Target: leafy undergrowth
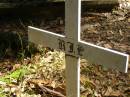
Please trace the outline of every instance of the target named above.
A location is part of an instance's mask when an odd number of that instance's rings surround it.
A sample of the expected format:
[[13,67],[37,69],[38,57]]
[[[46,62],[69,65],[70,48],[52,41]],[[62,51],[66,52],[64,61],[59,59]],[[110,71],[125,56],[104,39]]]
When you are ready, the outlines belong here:
[[[28,63],[20,65],[16,64],[14,66],[15,70],[11,70],[13,71],[6,74],[3,74],[0,79],[0,97],[12,97],[15,95],[17,95],[17,97],[42,97],[48,97],[52,95],[58,95],[57,93],[63,92],[60,94],[63,95],[62,93],[64,92],[65,94],[64,75],[64,71],[65,65],[63,65],[64,63],[64,55],[63,53],[53,52],[50,51],[45,54],[38,54],[29,59],[27,59],[31,62],[21,62],[24,63]],[[55,89],[60,91],[59,92],[53,93],[54,88]],[[45,87],[45,89],[43,89],[41,88]],[[49,94],[48,91],[49,90],[50,90]],[[46,90],[47,87],[48,90]],[[26,59],[24,60],[26,61]],[[52,94],[51,92],[52,90]],[[41,85],[43,86],[40,86]]]
[[[20,65],[16,64],[14,66],[15,69],[8,73],[1,76],[0,81],[0,97],[65,97],[65,70],[65,62],[64,53],[55,51],[46,51],[44,48],[43,53],[42,53],[32,56],[32,58],[25,59],[24,65]],[[81,62],[81,76],[80,80],[81,86],[80,88],[81,92],[81,97],[130,97],[130,73],[126,74],[113,70],[103,70],[101,66],[97,65],[90,65],[86,60],[82,59]],[[28,62],[25,61],[29,60],[28,61]]]
[[0,86],[1,84],[0,89],[0,94],[1,92],[0,97],[2,97],[11,96],[12,94],[16,89],[17,88],[19,87],[16,85],[19,85],[23,79],[25,74],[28,74],[28,71],[26,71],[26,67],[24,66],[16,70],[5,75],[0,78]]

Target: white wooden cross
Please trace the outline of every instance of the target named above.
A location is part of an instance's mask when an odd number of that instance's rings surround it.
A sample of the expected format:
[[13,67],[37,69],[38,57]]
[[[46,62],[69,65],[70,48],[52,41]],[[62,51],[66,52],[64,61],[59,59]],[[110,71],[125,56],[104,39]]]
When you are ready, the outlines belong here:
[[109,68],[116,69],[122,72],[125,72],[126,74],[128,67],[128,59],[129,59],[127,54],[125,54],[115,51],[101,47],[88,43],[85,42],[80,40],[80,31],[81,5],[81,1],[79,0],[65,0],[65,36],[63,35],[55,34],[55,33],[29,26],[29,41],[30,41],[36,44],[41,44],[46,47],[49,47],[55,49],[60,50],[65,52],[66,64],[66,84],[67,90],[66,88],[67,97],[80,97],[80,63],[79,58],[84,58],[88,60],[88,61],[96,64],[100,64],[104,66],[105,68]]

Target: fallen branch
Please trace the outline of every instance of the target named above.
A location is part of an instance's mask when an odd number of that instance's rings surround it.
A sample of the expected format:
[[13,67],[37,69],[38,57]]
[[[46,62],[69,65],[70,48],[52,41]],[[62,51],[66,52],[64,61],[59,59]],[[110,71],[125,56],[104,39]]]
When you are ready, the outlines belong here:
[[57,91],[53,90],[50,89],[44,86],[43,87],[43,82],[41,81],[40,83],[38,80],[38,82],[35,80],[29,80],[28,83],[34,84],[34,85],[42,90],[42,92],[49,93],[56,96],[61,97],[67,97],[65,96],[61,93]]
[[59,92],[58,92],[54,90],[52,90],[46,87],[41,84],[38,84],[38,85],[42,90],[44,92],[52,94],[59,97],[67,97],[65,96]]

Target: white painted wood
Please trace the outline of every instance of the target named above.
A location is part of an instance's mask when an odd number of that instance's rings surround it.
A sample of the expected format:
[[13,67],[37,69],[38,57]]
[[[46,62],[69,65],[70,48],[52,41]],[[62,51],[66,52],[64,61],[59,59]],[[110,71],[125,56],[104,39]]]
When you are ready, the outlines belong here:
[[80,60],[77,56],[77,58],[72,56],[67,55],[65,56],[66,62],[66,71],[65,69],[66,73],[66,93],[67,97],[80,97]]
[[57,34],[44,30],[39,29],[34,27],[29,26],[28,29],[28,33],[29,31],[28,35],[29,41],[34,42],[32,43],[43,45],[44,47],[48,47],[56,49],[58,48],[58,38],[65,38],[65,36]]
[[81,1],[79,0],[66,0],[65,3],[66,4],[65,7],[66,5],[65,10],[65,34],[67,38],[71,38],[75,41],[81,40],[80,39],[80,21],[81,15],[80,17],[81,13]]
[[[97,64],[101,64],[102,65],[106,68],[110,68],[120,70],[118,71],[124,72],[126,73],[128,69],[128,64],[129,56],[126,54],[122,53],[112,50],[98,46],[82,41],[77,42],[73,41],[73,39],[66,38],[65,36],[57,34],[47,31],[32,27],[29,27],[29,40],[34,43],[37,44],[42,44],[43,46],[52,48],[57,50],[61,50],[67,54],[72,56],[84,58],[88,60],[93,63]],[[63,49],[60,49],[59,46],[59,38],[64,44]],[[73,50],[71,53],[69,49],[70,43],[74,44],[73,45]],[[81,51],[78,51],[78,47],[79,49]]]
[[66,36],[62,35],[56,34],[55,33],[29,26],[28,28],[29,40],[30,41],[36,44],[40,44],[44,46],[44,47],[48,47],[59,50],[65,52],[66,64],[66,84],[67,89],[66,91],[67,97],[80,97],[80,64],[79,57],[84,58],[93,63],[97,64],[102,65],[107,68],[110,68],[119,70],[126,73],[128,68],[128,59],[129,59],[127,54],[125,54],[115,51],[101,47],[89,43],[83,42],[85,41],[80,41],[80,24],[81,6],[81,1],[79,0],[66,0],[66,5],[65,3],[66,9],[65,14],[66,19],[64,20],[66,21],[65,26],[65,32]]
[[85,58],[85,59],[89,60],[89,62],[96,64],[103,65],[103,67],[111,69],[116,69],[122,72],[123,72],[127,73],[129,60],[129,56],[127,54],[121,53],[116,51],[101,47],[88,43],[84,42],[85,41],[81,41],[80,40],[79,45],[85,49],[82,56],[81,57],[81,58]]
[[[67,38],[73,40],[74,42],[78,42],[80,39],[80,25],[81,5],[81,1],[79,0],[66,0],[65,3],[65,34]],[[73,57],[69,55],[71,54],[66,53],[66,91],[67,91],[66,93],[67,97],[80,97],[80,61],[79,57]],[[75,44],[70,45],[72,46]],[[72,43],[71,41],[70,43]],[[68,52],[68,49],[67,50]],[[72,51],[73,53],[73,50]]]

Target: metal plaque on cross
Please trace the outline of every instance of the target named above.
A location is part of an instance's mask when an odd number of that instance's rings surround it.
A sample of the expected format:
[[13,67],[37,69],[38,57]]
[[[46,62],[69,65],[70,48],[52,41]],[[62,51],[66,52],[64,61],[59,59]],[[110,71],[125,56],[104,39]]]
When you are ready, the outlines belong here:
[[128,69],[128,64],[129,56],[126,54],[122,53],[112,50],[98,46],[85,42],[80,40],[80,29],[81,11],[81,1],[79,0],[65,0],[65,35],[62,35],[58,34],[48,31],[33,27],[30,26],[28,27],[29,41],[34,43],[43,45],[44,47],[48,47],[65,52],[66,68],[66,91],[67,97],[80,97],[80,58],[82,58],[86,59],[90,62],[95,64],[99,64],[104,66],[105,68],[109,68],[116,69],[122,72],[124,72],[126,73]]

